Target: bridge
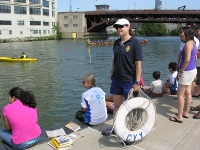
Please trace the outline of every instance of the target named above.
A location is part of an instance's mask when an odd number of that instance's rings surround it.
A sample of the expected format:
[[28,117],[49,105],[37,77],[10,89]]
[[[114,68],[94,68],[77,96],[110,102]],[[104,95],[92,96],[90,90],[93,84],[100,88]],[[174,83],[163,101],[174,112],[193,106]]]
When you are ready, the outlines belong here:
[[87,22],[87,32],[99,32],[105,30],[105,28],[109,26],[114,24],[117,20],[121,18],[125,18],[129,20],[132,23],[140,22],[145,23],[151,23],[149,22],[160,23],[200,23],[200,10],[169,10],[146,9],[142,10],[119,10],[113,11],[109,10],[99,11],[87,11],[86,10],[85,15]]

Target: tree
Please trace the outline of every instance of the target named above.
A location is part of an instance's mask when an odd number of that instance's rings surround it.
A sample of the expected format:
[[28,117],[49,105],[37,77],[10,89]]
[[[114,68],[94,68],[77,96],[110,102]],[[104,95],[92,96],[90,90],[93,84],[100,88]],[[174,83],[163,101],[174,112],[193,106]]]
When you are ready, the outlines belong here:
[[63,35],[61,31],[62,28],[61,28],[57,26],[53,26],[53,28],[52,28],[56,33],[56,39],[62,39],[63,37]]
[[179,34],[179,29],[183,26],[180,24],[178,24],[177,28],[170,31],[169,34],[171,36],[178,36]]
[[143,26],[141,30],[136,30],[136,33],[148,36],[161,36],[166,35],[166,33],[167,29],[165,24],[163,23],[146,23],[144,24],[143,25]]
[[145,35],[150,36],[161,36],[166,35],[166,33],[167,29],[165,24],[163,23],[147,23],[143,25],[142,30],[145,30],[143,31]]

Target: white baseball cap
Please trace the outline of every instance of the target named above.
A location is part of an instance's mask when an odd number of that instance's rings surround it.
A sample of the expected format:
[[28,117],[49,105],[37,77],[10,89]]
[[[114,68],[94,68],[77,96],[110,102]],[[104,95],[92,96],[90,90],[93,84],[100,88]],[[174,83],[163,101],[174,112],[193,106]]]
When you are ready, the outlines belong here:
[[123,18],[122,19],[118,19],[114,25],[112,26],[117,25],[130,25],[130,23],[127,19]]

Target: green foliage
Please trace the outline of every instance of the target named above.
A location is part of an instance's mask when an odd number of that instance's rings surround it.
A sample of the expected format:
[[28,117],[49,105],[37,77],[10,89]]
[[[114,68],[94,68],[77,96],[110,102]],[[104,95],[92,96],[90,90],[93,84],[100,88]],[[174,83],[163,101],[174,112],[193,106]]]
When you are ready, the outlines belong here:
[[57,26],[53,26],[53,28],[52,28],[56,33],[56,39],[62,39],[63,37],[63,35],[61,31],[61,30],[62,29]]
[[163,23],[147,23],[143,24],[143,26],[141,30],[137,29],[135,31],[136,34],[150,36],[162,36],[166,35],[166,33],[167,29],[165,24]]
[[8,41],[5,39],[3,39],[2,42],[5,43]]
[[177,28],[172,30],[168,33],[170,36],[178,36],[179,34],[179,29],[183,26],[180,24],[178,24]]
[[143,33],[144,31],[145,35],[150,36],[161,36],[166,35],[166,31],[167,29],[165,24],[163,23],[147,23],[143,25],[142,30],[144,30]]

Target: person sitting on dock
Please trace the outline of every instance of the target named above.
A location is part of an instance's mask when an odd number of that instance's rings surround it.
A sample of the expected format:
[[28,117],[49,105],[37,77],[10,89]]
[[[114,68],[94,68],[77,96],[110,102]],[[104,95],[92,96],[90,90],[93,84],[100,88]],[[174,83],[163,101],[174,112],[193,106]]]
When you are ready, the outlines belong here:
[[178,84],[177,77],[178,72],[177,71],[177,63],[175,62],[171,62],[168,64],[168,68],[171,73],[172,73],[170,77],[169,78],[169,82],[168,82],[164,84],[163,93],[165,94],[176,95],[177,93]]
[[40,138],[41,133],[41,129],[39,125],[38,124],[38,117],[36,105],[36,101],[34,95],[29,91],[25,91],[18,87],[14,87],[9,91],[8,96],[9,104],[6,105],[3,109],[3,118],[5,129],[0,130],[0,136],[2,139],[4,141],[9,145],[15,149],[26,149],[31,147],[37,144]]
[[160,71],[154,71],[153,73],[153,77],[155,80],[156,81],[152,81],[151,86],[146,86],[142,89],[144,89],[144,92],[153,97],[162,97],[163,93],[162,94],[163,86],[164,85],[162,80],[160,80]]
[[83,93],[82,96],[82,100],[81,104],[82,106],[81,110],[76,112],[75,117],[77,119],[83,123],[89,125],[97,125],[101,124],[105,122],[107,118],[107,113],[105,99],[105,92],[100,88],[95,86],[95,79],[93,75],[91,74],[87,74],[89,75],[84,76],[83,80],[83,84],[84,88],[89,89]]
[[19,58],[25,59],[23,58],[28,58],[28,56],[23,52],[21,57]]

